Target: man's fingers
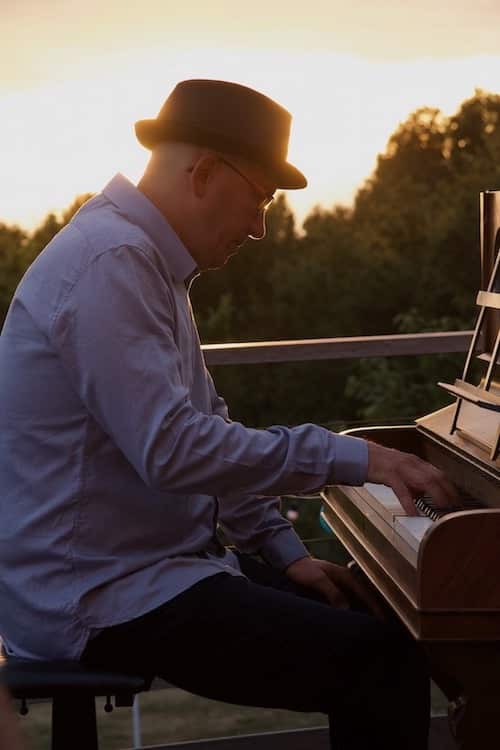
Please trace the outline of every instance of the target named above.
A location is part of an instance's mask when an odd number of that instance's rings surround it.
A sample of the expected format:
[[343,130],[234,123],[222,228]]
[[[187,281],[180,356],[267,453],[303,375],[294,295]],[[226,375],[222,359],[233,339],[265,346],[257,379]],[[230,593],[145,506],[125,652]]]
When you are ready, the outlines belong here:
[[445,507],[449,505],[456,505],[459,501],[458,491],[446,477],[439,475],[433,483],[429,483],[428,489],[426,493],[432,498],[435,504],[441,507]]
[[320,591],[330,604],[336,608],[340,608],[347,609],[349,606],[348,600],[341,590],[334,584],[326,574],[317,584],[316,588]]
[[442,471],[422,460],[412,456],[414,461],[407,472],[401,471],[399,474],[395,473],[392,478],[392,487],[406,512],[410,515],[416,515],[417,513],[414,503],[415,499],[422,496],[431,497],[435,505],[442,507],[456,505],[459,501],[458,491],[447,478]]
[[342,580],[338,582],[346,591],[350,591],[361,602],[366,606],[368,610],[381,619],[386,619],[386,613],[380,603],[375,594],[367,586],[362,583],[349,568],[341,568],[339,572]]
[[418,515],[413,500],[420,496],[426,495],[431,496],[436,505],[443,507],[457,504],[459,500],[457,490],[441,470],[424,460],[414,455],[369,443],[369,456],[368,479],[377,483],[385,484],[392,487],[405,511],[410,515]]
[[[373,614],[381,619],[386,619],[386,613],[381,605],[374,592],[355,576],[349,568],[331,563],[326,561],[321,561],[320,564],[331,585],[341,594],[342,600],[337,595],[334,601],[328,599],[333,605],[339,607],[339,601],[343,601],[341,607],[346,608],[354,607],[356,609],[360,604]],[[325,596],[328,597],[325,589]]]
[[410,516],[418,516],[418,511],[415,505],[414,499],[407,486],[403,483],[399,481],[393,481],[392,488],[403,508]]
[[302,585],[307,585],[320,593],[329,604],[338,609],[348,609],[352,606],[356,609],[360,604],[376,616],[384,620],[386,615],[373,591],[359,580],[355,576],[348,568],[323,560],[310,559],[298,561],[289,568],[289,574],[291,578],[297,580],[297,564],[301,573],[305,565],[311,573],[311,566],[314,566],[314,575],[310,577],[307,584],[302,576]]

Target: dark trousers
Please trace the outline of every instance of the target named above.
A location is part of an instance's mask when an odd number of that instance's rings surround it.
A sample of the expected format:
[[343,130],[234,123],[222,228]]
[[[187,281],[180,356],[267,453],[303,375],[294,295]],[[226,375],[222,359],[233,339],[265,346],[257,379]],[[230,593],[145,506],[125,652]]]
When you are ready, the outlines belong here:
[[332,749],[340,750],[424,750],[427,746],[429,723],[429,682],[425,657],[413,640],[396,624],[384,623],[365,613],[333,608],[308,591],[293,584],[286,576],[247,556],[241,554],[240,563],[247,578],[220,573],[205,579],[158,608],[132,621],[105,629],[87,645],[81,660],[90,665],[145,674],[150,679],[156,676],[193,693],[231,703],[312,712],[323,712],[329,716]]

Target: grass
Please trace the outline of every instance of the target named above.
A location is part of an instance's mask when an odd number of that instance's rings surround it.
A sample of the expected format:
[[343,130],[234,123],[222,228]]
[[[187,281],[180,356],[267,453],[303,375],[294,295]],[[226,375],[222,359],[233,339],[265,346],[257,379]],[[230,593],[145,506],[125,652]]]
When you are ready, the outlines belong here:
[[[317,726],[325,726],[327,722],[324,713],[300,713],[281,710],[236,706],[202,698],[174,688],[151,691],[140,696],[142,745],[165,744],[169,742]],[[115,709],[110,715],[104,712],[104,699],[97,699],[97,709],[100,750],[121,750],[132,747],[132,708]],[[50,703],[31,704],[28,715],[19,720],[28,740],[28,750],[50,750]],[[443,695],[433,686],[432,702],[434,713],[442,713],[447,705]]]
[[[174,688],[156,690],[140,695],[142,745],[162,744],[170,742],[285,729],[326,725],[326,717],[322,714],[305,714],[280,710],[236,706],[202,698]],[[132,747],[132,708],[115,709],[110,715],[104,712],[104,699],[97,699],[97,710],[100,750],[119,750]],[[30,704],[28,716],[20,718],[21,725],[27,738],[29,750],[50,750],[50,703]]]

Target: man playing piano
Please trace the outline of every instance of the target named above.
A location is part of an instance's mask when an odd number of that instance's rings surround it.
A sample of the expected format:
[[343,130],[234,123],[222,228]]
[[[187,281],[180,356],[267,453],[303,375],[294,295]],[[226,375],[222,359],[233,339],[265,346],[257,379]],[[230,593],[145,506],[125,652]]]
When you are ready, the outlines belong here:
[[[286,110],[260,93],[232,83],[197,80],[178,84],[155,119],[138,121],[135,133],[153,154],[137,187],[118,174],[39,255],[17,288],[0,341],[0,468],[2,532],[0,541],[1,631],[8,651],[29,658],[70,658],[112,669],[138,670],[202,695],[234,703],[323,712],[330,718],[332,748],[422,750],[428,745],[429,681],[423,656],[403,629],[348,604],[368,597],[346,569],[311,557],[279,510],[279,494],[308,493],[332,483],[359,485],[367,480],[392,486],[408,514],[415,514],[413,498],[426,492],[444,506],[455,492],[442,473],[417,457],[309,425],[254,430],[232,422],[204,364],[187,294],[196,274],[223,266],[248,238],[259,239],[265,235],[265,212],[276,189],[303,189],[307,179],[286,160],[291,117]],[[224,548],[216,535],[220,523],[235,550]]]

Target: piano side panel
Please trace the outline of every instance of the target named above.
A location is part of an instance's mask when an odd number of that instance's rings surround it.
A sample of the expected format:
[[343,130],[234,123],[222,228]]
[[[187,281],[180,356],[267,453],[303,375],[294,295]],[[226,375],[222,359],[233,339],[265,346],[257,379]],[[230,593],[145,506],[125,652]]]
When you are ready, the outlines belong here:
[[498,575],[500,568],[500,509],[486,509],[452,514],[435,523],[424,538],[419,552],[418,569],[418,585],[417,600],[420,607],[424,609],[460,609],[464,611],[477,609],[488,610],[500,610],[500,581]]

